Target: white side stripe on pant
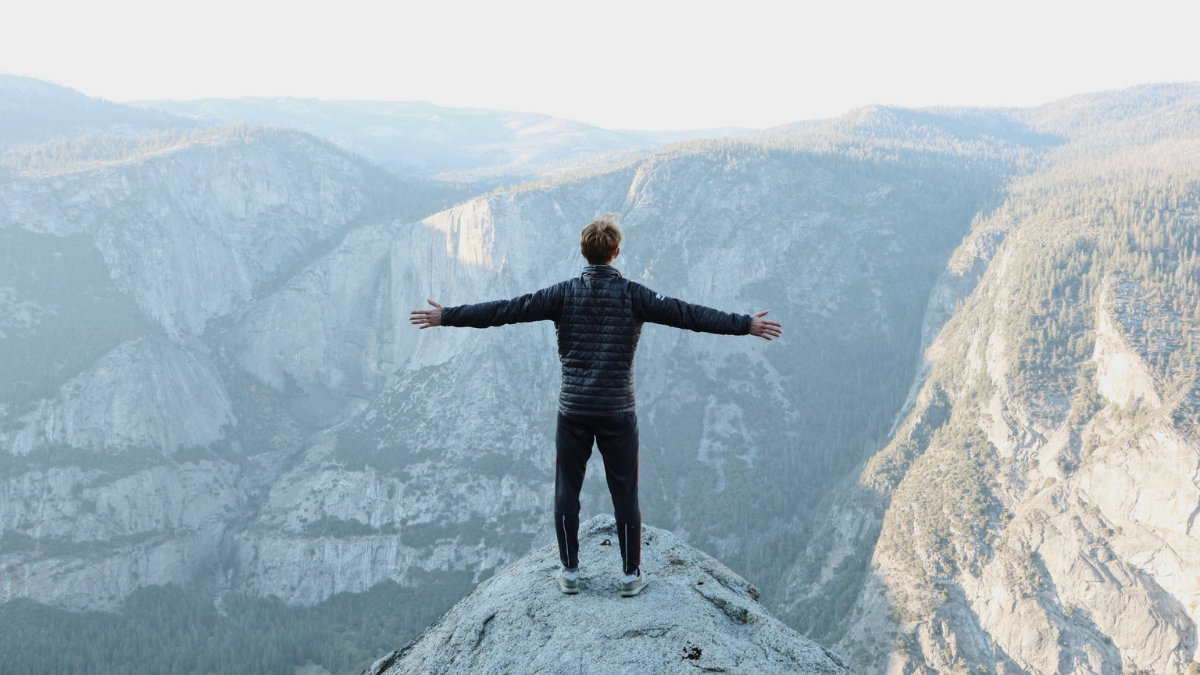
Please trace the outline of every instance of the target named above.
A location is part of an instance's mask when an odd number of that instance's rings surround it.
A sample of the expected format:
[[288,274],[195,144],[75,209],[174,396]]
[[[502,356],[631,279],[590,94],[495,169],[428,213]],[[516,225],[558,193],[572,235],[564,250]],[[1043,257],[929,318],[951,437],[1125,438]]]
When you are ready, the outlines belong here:
[[627,574],[628,564],[628,525],[623,523],[625,535],[624,540],[625,545],[621,547],[624,549],[623,554],[623,573]]
[[566,516],[562,515],[562,523],[563,539],[566,556],[567,567],[573,567],[570,565],[571,559],[571,553],[569,548],[570,544],[567,534],[566,523]]

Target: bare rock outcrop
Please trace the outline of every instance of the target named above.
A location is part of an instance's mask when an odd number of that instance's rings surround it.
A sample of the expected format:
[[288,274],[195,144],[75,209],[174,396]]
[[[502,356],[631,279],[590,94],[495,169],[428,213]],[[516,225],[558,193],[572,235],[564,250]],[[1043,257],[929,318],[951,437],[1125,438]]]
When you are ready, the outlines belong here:
[[669,532],[646,526],[643,532],[643,566],[651,584],[636,598],[621,598],[617,592],[620,564],[613,517],[597,516],[581,526],[581,592],[574,596],[562,596],[552,579],[559,565],[556,545],[540,548],[483,583],[410,644],[373,664],[368,675],[483,673],[682,673],[705,672],[748,673],[847,673],[840,656],[803,637],[769,615],[758,603],[758,590],[711,557],[691,547]]

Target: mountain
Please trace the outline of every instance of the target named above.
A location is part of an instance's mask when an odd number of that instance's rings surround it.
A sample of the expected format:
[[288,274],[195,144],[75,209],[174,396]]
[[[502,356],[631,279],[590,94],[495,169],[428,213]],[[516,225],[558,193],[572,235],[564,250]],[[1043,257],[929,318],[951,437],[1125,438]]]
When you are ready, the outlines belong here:
[[560,567],[557,545],[545,546],[500,571],[452,608],[417,639],[375,663],[366,673],[374,675],[473,673],[615,673],[734,672],[811,674],[848,672],[840,657],[800,636],[770,616],[757,603],[758,590],[717,562],[668,532],[651,527],[643,529],[644,551],[643,568],[651,584],[635,598],[618,598],[620,560],[613,548],[617,530],[612,516],[598,516],[580,526],[580,562],[591,561],[581,574],[579,595],[563,596],[551,579]]
[[1200,87],[1166,86],[1084,97],[1023,113],[1041,132],[1063,134],[1069,141],[1046,157],[1042,170],[1014,181],[1005,202],[977,221],[946,267],[927,314],[925,363],[891,441],[839,490],[813,531],[812,542],[790,575],[790,618],[811,636],[832,642],[865,672],[973,670],[1040,673],[1195,672],[1200,598],[1200,552],[1191,525],[1200,506],[1200,391],[1197,387],[1200,271],[1200,174],[1193,159],[1200,142]]
[[236,99],[206,99],[190,101],[143,101],[135,105],[191,119],[200,124],[222,124],[239,123],[277,125],[303,130],[330,140],[385,167],[399,175],[465,182],[512,180],[565,168],[563,164],[602,154],[622,155],[666,143],[708,137],[739,135],[747,130],[730,128],[684,132],[615,131],[540,114],[439,106],[429,103],[247,97]]
[[[376,593],[388,583],[441,590],[443,603],[550,537],[546,515],[557,376],[550,326],[524,326],[494,331],[413,331],[403,315],[431,295],[449,303],[516,295],[578,273],[577,230],[598,212],[616,211],[630,236],[618,268],[659,291],[741,312],[769,308],[793,329],[776,344],[647,328],[638,373],[643,424],[643,506],[648,522],[667,525],[749,576],[760,578],[770,607],[781,575],[804,546],[794,533],[833,483],[884,437],[914,373],[921,310],[946,257],[1026,155],[1020,147],[983,151],[944,135],[931,150],[910,141],[880,142],[849,126],[815,136],[758,143],[698,142],[475,199],[422,220],[419,209],[434,197],[310,135],[287,130],[233,127],[56,142],[8,157],[1,222],[13,265],[6,283],[5,365],[13,383],[3,407],[3,586],[6,600],[25,598],[77,610],[114,609],[139,601],[138,588],[171,584],[220,598],[277,597],[292,605],[315,605],[342,592]],[[584,491],[587,513],[607,510],[595,478]],[[906,120],[884,109],[869,115],[872,124],[904,129]]]
[[[480,570],[515,559],[550,534],[546,512],[558,373],[550,324],[485,331],[413,331],[404,312],[431,297],[448,304],[527,293],[578,273],[577,230],[598,212],[616,211],[629,236],[617,268],[658,291],[708,305],[748,312],[768,308],[794,324],[795,333],[774,344],[646,327],[637,370],[642,436],[642,506],[647,522],[665,524],[751,577],[768,578],[785,568],[791,528],[828,490],[828,477],[851,470],[874,440],[884,436],[914,374],[922,308],[944,260],[1002,179],[998,164],[968,165],[974,157],[930,153],[913,162],[715,143],[678,149],[585,178],[476,199],[415,224],[364,227],[278,292],[249,308],[212,344],[257,381],[321,410],[360,405],[312,443],[311,450],[279,479],[247,534],[239,563],[256,592],[307,604],[341,590],[364,590],[386,578],[402,580],[406,568],[439,569],[447,560]],[[597,483],[584,490],[587,512],[605,511],[607,498]],[[959,194],[941,192],[952,176],[963,189]]]
[[89,97],[69,88],[30,78],[0,73],[0,149],[61,139],[73,138],[86,134],[130,134],[149,131],[192,127],[193,123],[189,120],[158,111],[153,111]]
[[[586,161],[517,187],[464,200],[457,188],[406,179],[303,131],[238,125],[66,138],[6,152],[0,171],[0,582],[7,663],[33,673],[116,657],[165,664],[153,645],[204,645],[203,672],[244,672],[243,654],[260,650],[262,672],[292,672],[298,665],[354,673],[505,567],[548,542],[557,369],[552,325],[414,331],[405,315],[431,297],[448,305],[519,295],[579,273],[578,230],[598,213],[616,212],[628,235],[617,269],[658,292],[739,313],[770,309],[786,326],[774,343],[646,327],[637,364],[643,516],[756,584],[763,608],[804,635],[837,649],[856,671],[1187,672],[1196,656],[1196,575],[1191,524],[1197,505],[1195,351],[1198,108],[1196,86],[1166,85],[1089,96],[1027,110],[861,108],[835,120]],[[610,509],[597,461],[582,496],[585,517]],[[51,664],[37,647],[47,634],[72,645],[80,635],[96,639]]]
[[259,464],[283,461],[287,454],[264,457],[259,448],[242,446],[228,431],[251,423],[223,361],[201,340],[209,321],[235,312],[335,245],[348,231],[382,216],[437,210],[444,198],[423,185],[408,185],[384,171],[308,135],[293,131],[228,128],[137,137],[94,136],[49,146],[63,152],[42,153],[43,145],[9,157],[21,171],[0,187],[0,253],[5,263],[0,278],[0,326],[2,495],[4,598],[29,597],[73,608],[111,607],[144,583],[192,583],[212,570],[227,528],[241,517],[257,489]]

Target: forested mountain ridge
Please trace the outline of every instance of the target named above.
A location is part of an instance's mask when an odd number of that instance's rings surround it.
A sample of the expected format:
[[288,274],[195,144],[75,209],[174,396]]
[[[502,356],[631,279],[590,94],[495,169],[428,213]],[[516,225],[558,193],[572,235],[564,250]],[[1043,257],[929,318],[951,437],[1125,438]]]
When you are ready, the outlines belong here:
[[[659,292],[734,311],[772,310],[788,331],[776,344],[646,327],[636,370],[642,435],[642,501],[647,523],[671,529],[763,588],[763,605],[809,636],[837,647],[867,673],[896,663],[918,668],[1048,669],[1014,644],[1065,642],[1054,663],[1182,669],[1195,621],[1158,591],[1113,596],[1158,622],[1131,622],[1159,645],[1145,648],[1113,627],[1081,623],[1098,605],[1051,595],[1046,575],[1017,623],[980,611],[1008,581],[983,584],[963,570],[997,564],[997,533],[1030,540],[1028,495],[1075,495],[1048,444],[1071,419],[1084,426],[1067,440],[1094,492],[1117,479],[1092,472],[1084,451],[1100,422],[1140,430],[1130,399],[1155,400],[1186,428],[1187,308],[1195,305],[1191,252],[1195,102],[1184,85],[1103,95],[1022,111],[863,109],[826,123],[798,125],[745,139],[691,141],[608,164],[597,160],[514,190],[481,196],[444,211],[461,193],[401,180],[307,133],[243,126],[61,140],[5,154],[0,190],[2,366],[0,528],[4,595],[79,609],[131,606],[122,622],[75,614],[106,645],[152,644],[210,626],[213,597],[239,630],[219,634],[233,646],[265,616],[288,629],[261,634],[264,672],[283,672],[306,660],[351,673],[371,651],[399,645],[346,619],[347,607],[404,607],[393,627],[406,635],[501,566],[547,540],[557,368],[551,325],[415,332],[404,316],[430,296],[448,304],[515,296],[579,273],[578,229],[599,212],[615,211],[629,235],[617,269]],[[17,602],[5,610],[43,626],[68,625],[53,609]],[[584,516],[609,509],[601,480],[585,487]],[[1169,586],[1140,558],[1141,588]],[[154,628],[141,618],[157,611],[189,618]],[[976,424],[984,400],[1007,428]],[[300,607],[340,607],[336,625]],[[208,670],[240,673],[215,649]],[[1098,397],[1124,401],[1120,415],[1088,402]],[[299,645],[336,632],[326,652]],[[1091,362],[1096,394],[1078,393]],[[1031,470],[1058,482],[1034,492]],[[980,363],[1004,373],[980,385]]]
[[542,114],[440,106],[429,103],[278,98],[243,98],[184,101],[148,101],[135,104],[148,110],[175,114],[201,124],[227,124],[238,123],[280,125],[316,134],[364,156],[399,175],[474,183],[526,177],[554,171],[566,164],[604,153],[627,154],[670,142],[693,138],[734,135],[746,130],[731,129],[685,132],[647,132],[610,130]]
[[840,494],[792,575],[793,612],[814,638],[829,640],[867,672],[897,669],[1004,672],[1184,672],[1196,668],[1199,549],[1191,527],[1200,499],[1197,369],[1200,175],[1195,159],[1200,143],[1200,94],[1194,86],[1173,86],[1142,91],[1099,95],[1025,114],[1043,129],[1070,139],[1044,159],[1040,170],[1015,181],[1004,204],[979,220],[952,259],[930,306],[928,333],[937,336],[925,354],[926,369],[893,439]]
[[31,78],[0,73],[0,149],[42,143],[47,141],[73,138],[86,134],[132,134],[176,128],[189,128],[194,126],[190,120],[159,111],[146,110],[89,97],[74,90]]

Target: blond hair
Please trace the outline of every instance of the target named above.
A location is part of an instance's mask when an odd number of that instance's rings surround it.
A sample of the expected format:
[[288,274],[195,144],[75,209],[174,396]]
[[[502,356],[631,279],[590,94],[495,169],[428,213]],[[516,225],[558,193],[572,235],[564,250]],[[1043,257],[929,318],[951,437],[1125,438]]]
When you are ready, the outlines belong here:
[[613,260],[623,239],[623,231],[615,220],[616,214],[608,213],[595,219],[584,228],[581,233],[581,252],[590,264],[608,264]]

